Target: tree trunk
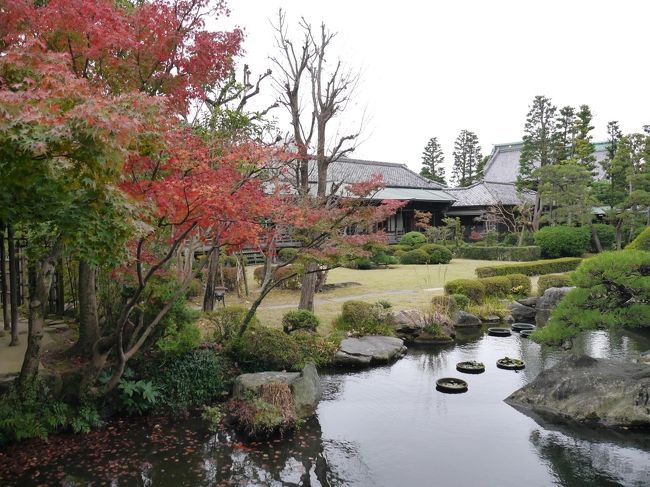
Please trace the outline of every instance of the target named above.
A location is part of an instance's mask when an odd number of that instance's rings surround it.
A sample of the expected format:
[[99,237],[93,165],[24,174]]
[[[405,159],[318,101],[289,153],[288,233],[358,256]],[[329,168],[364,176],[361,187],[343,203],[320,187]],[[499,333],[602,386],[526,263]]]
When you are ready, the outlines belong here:
[[535,203],[533,211],[533,215],[532,226],[533,231],[538,231],[540,223],[542,206],[541,198],[537,192],[535,199]]
[[11,328],[8,305],[9,307],[9,301],[7,277],[6,267],[5,244],[5,225],[0,221],[0,295],[1,303],[3,310],[3,324],[4,330],[10,330]]
[[28,326],[28,342],[19,378],[20,383],[25,384],[33,380],[37,376],[41,355],[41,342],[43,334],[45,315],[45,306],[52,282],[53,276],[55,269],[54,264],[54,256],[48,255],[37,262],[35,268],[31,266],[29,271],[30,275],[29,321]]
[[619,220],[616,225],[615,230],[616,228],[616,246],[617,250],[621,250],[622,246],[622,222]]
[[217,251],[210,254],[209,261],[206,277],[206,284],[202,308],[204,312],[210,312],[214,310],[215,300],[215,295],[214,288],[216,284],[216,277],[219,269],[219,259],[220,253]]
[[11,339],[10,346],[16,346],[19,344],[18,333],[18,274],[18,259],[15,247],[15,237],[12,225],[8,225],[7,229],[9,268],[9,285],[10,293],[9,291],[11,314]]
[[592,223],[590,226],[593,240],[595,244],[596,248],[599,253],[603,252],[603,248],[598,235],[596,231],[595,225]]
[[98,310],[96,294],[96,275],[97,269],[85,260],[80,260],[78,268],[79,276],[78,282],[79,308],[79,337],[71,352],[76,355],[90,356],[95,342],[99,339],[99,329]]
[[306,309],[313,312],[314,310],[314,296],[316,288],[317,275],[315,271],[317,270],[318,264],[314,262],[308,262],[306,266],[306,271],[307,271],[303,277],[301,287],[301,295],[298,309]]
[[57,264],[56,270],[57,284],[57,290],[56,294],[57,298],[56,305],[56,314],[59,316],[64,316],[65,312],[65,292],[64,273],[63,268],[64,270],[63,258],[59,258]]

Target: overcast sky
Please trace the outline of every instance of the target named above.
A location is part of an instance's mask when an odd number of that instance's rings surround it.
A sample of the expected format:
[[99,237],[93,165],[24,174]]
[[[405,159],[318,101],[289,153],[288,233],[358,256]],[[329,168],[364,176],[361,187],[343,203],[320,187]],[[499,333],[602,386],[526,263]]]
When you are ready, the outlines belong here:
[[[419,171],[422,150],[430,137],[437,136],[445,151],[447,168],[451,163],[453,143],[461,128],[477,132],[484,154],[489,154],[493,144],[521,140],[527,107],[535,95],[545,94],[558,106],[589,104],[594,114],[595,140],[606,140],[606,122],[618,119],[624,132],[640,131],[643,124],[650,123],[649,0],[446,0],[442,1],[278,0],[230,0],[231,17],[218,26],[237,25],[246,30],[244,60],[256,74],[272,66],[267,58],[273,53],[273,31],[269,21],[276,19],[278,8],[283,8],[292,27],[302,15],[316,26],[323,20],[337,34],[335,52],[347,65],[360,71],[362,79],[354,103],[344,114],[345,124],[355,126],[366,113],[362,142],[352,156],[374,160],[405,163]],[[273,98],[272,87],[268,84],[266,96]]]

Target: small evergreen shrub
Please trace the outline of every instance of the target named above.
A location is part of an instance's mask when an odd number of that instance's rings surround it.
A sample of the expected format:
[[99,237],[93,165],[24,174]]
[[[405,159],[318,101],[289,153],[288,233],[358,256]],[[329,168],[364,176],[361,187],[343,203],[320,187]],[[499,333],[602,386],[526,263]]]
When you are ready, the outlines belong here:
[[292,248],[286,247],[288,248],[283,248],[278,251],[278,257],[281,262],[285,263],[290,261],[298,255],[299,251],[300,250],[296,248]]
[[[595,231],[599,238],[603,251],[612,250],[615,242],[616,236],[616,232],[615,228],[611,225],[605,224],[594,224]],[[592,238],[592,245],[591,249],[594,253],[598,251]]]
[[626,250],[639,250],[650,251],[650,226],[646,226],[636,238],[625,247]]
[[411,246],[406,245],[396,244],[392,244],[388,246],[387,251],[389,254],[394,255],[398,251],[404,251],[412,250]]
[[334,323],[335,329],[359,335],[394,335],[394,330],[389,326],[388,322],[386,309],[380,305],[372,304],[361,301],[356,301],[352,300],[344,303],[342,307],[342,313],[336,319]]
[[445,285],[445,292],[450,295],[457,294],[463,294],[469,298],[470,302],[481,303],[484,299],[486,295],[486,289],[484,284],[478,279],[458,279],[449,281]]
[[385,250],[381,250],[374,253],[370,261],[376,266],[381,266],[379,265],[387,266],[397,264],[400,262],[395,256],[391,255]]
[[427,242],[426,236],[421,233],[416,231],[412,231],[405,234],[401,237],[400,241],[400,245],[407,246],[412,249],[419,247]]
[[548,289],[552,287],[564,287],[571,286],[571,278],[569,274],[550,274],[548,275],[540,276],[538,280],[537,289],[538,287],[538,294],[541,295]]
[[[218,343],[226,345],[232,341],[237,335],[245,317],[248,312],[248,308],[241,306],[226,306],[205,314],[205,318],[213,329],[213,339]],[[259,325],[259,319],[254,315],[248,326],[255,326]]]
[[519,236],[517,234],[511,233],[507,233],[509,234],[506,234],[502,241],[502,244],[506,246],[515,246],[517,245],[519,240]]
[[557,343],[584,330],[601,328],[646,327],[650,324],[650,252],[631,250],[614,252],[605,252],[584,261],[572,275],[572,281],[576,288],[568,293],[555,309],[548,324],[534,333],[533,338],[539,341],[549,343]]
[[531,281],[530,277],[523,274],[510,274],[506,276],[509,278],[511,285],[511,289],[509,294],[516,296],[526,296],[530,295],[532,287]]
[[429,256],[429,264],[445,264],[449,263],[452,259],[453,255],[451,251],[446,247],[442,245],[434,244],[424,244],[418,249],[426,252]]
[[203,291],[203,286],[201,282],[197,279],[193,279],[190,284],[187,290],[186,294],[187,298],[192,299],[201,296],[201,295]]
[[405,252],[400,258],[400,263],[405,265],[416,264],[427,264],[431,259],[430,255],[423,250],[419,249],[416,249]]
[[483,278],[479,280],[485,287],[485,295],[488,297],[504,297],[511,293],[510,292],[513,286],[509,276],[496,276],[494,277]]
[[156,341],[156,346],[161,352],[172,355],[176,355],[186,353],[199,347],[202,338],[199,328],[193,323],[184,324],[180,327],[168,327],[163,336]]
[[466,310],[470,302],[469,298],[466,295],[462,294],[452,294],[451,297],[453,297],[457,304],[458,308],[462,310]]
[[499,275],[520,274],[529,276],[546,274],[567,272],[576,269],[583,259],[577,258],[561,258],[559,259],[553,259],[491,266],[478,267],[475,271],[478,277],[490,277]]
[[315,332],[320,322],[319,318],[312,312],[306,309],[298,309],[296,310],[292,310],[284,314],[282,321],[283,329],[285,333],[290,333],[297,330],[302,330],[310,332]]
[[505,246],[482,246],[477,244],[460,246],[456,251],[456,257],[460,258],[480,260],[515,261],[532,261],[540,258],[541,254],[541,248],[537,246],[523,246],[519,247],[515,246],[511,247]]
[[[300,289],[301,281],[300,275],[296,274],[295,276],[289,277],[296,272],[295,268],[291,265],[281,267],[275,266],[272,271],[272,281],[282,281],[277,287],[281,289],[295,290]],[[261,286],[264,279],[264,266],[258,266],[253,272],[256,282]]]
[[534,234],[535,243],[541,248],[543,256],[550,258],[571,257],[580,257],[590,248],[591,238],[591,233],[589,227],[554,226],[556,227],[545,227],[541,229]]

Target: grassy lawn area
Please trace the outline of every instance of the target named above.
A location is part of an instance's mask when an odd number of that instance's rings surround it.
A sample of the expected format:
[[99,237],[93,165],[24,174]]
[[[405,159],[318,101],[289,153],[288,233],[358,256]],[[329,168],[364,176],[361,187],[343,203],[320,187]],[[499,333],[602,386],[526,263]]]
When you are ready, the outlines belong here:
[[[418,308],[425,308],[434,294],[442,294],[445,282],[459,278],[475,278],[475,267],[487,265],[490,261],[455,259],[450,263],[438,265],[394,265],[390,269],[356,270],[341,268],[329,271],[327,283],[331,284],[347,282],[356,282],[360,285],[318,293],[315,299],[315,311],[321,320],[321,332],[326,335],[331,329],[331,321],[339,314],[343,302],[350,299],[356,299],[368,302],[383,300],[389,301],[395,309]],[[282,316],[286,311],[296,308],[299,300],[300,292],[279,290],[270,293],[258,309],[258,316],[262,323],[269,326],[279,326]],[[227,295],[226,300],[228,305],[237,304],[250,305],[257,291],[255,282],[252,276],[254,267],[248,267],[247,271],[253,294],[248,300],[238,299],[236,295]]]

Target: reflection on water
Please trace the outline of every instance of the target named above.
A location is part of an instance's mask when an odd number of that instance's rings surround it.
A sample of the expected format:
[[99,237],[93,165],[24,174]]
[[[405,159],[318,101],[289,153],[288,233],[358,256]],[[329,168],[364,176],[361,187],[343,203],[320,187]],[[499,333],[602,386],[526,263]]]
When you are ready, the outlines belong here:
[[[155,425],[130,425],[126,434],[104,434],[99,441],[60,455],[57,459],[12,478],[3,475],[0,485],[51,485],[172,486],[246,485],[251,486],[412,486],[428,485],[465,486],[490,485],[509,486],[650,486],[650,438],[592,430],[572,430],[551,425],[522,414],[504,403],[503,399],[561,358],[563,352],[548,350],[516,334],[506,338],[490,337],[479,331],[459,335],[457,345],[410,349],[407,356],[393,365],[365,371],[323,374],[324,396],[316,416],[292,438],[248,444],[228,431],[210,435],[199,422],[189,421]],[[650,348],[649,340],[638,336],[593,332],[576,341],[575,348],[597,357],[627,360]],[[435,391],[435,380],[443,376],[459,376],[454,364],[464,360],[478,360],[486,363],[486,373],[464,377],[469,383],[469,392],[458,395],[445,395]],[[519,372],[496,369],[495,360],[504,356],[522,358],[528,366]]]

